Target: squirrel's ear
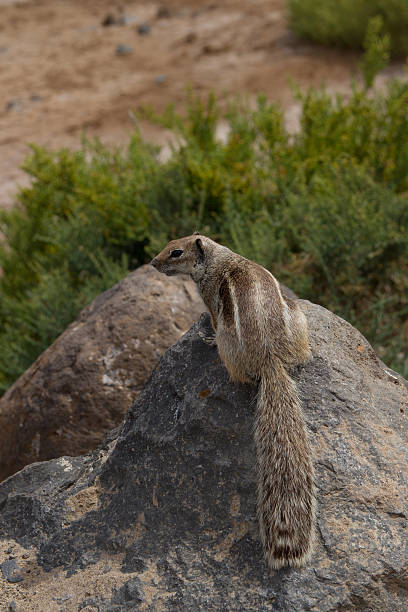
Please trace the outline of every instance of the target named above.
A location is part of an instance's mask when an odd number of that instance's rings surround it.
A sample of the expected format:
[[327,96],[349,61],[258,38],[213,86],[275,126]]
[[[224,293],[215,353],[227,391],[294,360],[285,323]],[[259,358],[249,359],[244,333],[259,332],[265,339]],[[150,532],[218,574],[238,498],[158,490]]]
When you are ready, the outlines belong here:
[[204,259],[204,253],[203,244],[201,238],[197,238],[195,241],[200,258]]

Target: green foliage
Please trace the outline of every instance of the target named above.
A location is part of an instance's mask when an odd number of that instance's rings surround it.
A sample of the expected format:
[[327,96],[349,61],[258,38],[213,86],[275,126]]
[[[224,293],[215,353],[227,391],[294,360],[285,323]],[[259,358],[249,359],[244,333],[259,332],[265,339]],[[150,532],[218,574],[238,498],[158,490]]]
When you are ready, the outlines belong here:
[[[348,319],[366,335],[389,365],[407,376],[408,328],[408,122],[407,118],[408,84],[397,80],[375,97],[365,89],[355,87],[350,98],[331,97],[323,90],[297,94],[302,107],[300,132],[292,136],[286,132],[281,112],[261,95],[255,108],[238,99],[223,110],[212,96],[205,102],[191,99],[187,117],[180,117],[170,107],[163,116],[154,118],[179,133],[179,145],[166,163],[158,163],[155,150],[134,135],[126,152],[109,151],[97,143],[84,142],[81,152],[62,151],[54,153],[35,147],[25,167],[34,180],[31,187],[21,190],[18,204],[10,211],[1,213],[0,267],[0,388],[5,389],[96,295],[113,284],[131,269],[150,259],[168,240],[200,230],[266,267],[301,296],[320,303]],[[216,128],[220,121],[227,127],[225,139],[219,140]]]
[[[294,30],[301,36],[321,44],[360,49],[365,49],[366,32],[371,19],[378,16],[383,20],[385,34],[389,37],[391,56],[396,57],[406,57],[408,53],[408,39],[406,35],[408,23],[408,0],[288,0],[291,24]],[[375,34],[378,38],[379,31]]]
[[388,34],[382,35],[383,29],[383,21],[382,16],[378,15],[369,19],[363,47],[365,51],[361,64],[361,69],[366,89],[372,88],[376,74],[386,67],[390,58],[390,37]]
[[0,390],[4,390],[63,330],[90,300],[125,275],[130,266],[134,267],[145,261],[144,245],[147,240],[148,215],[143,196],[148,182],[155,173],[157,165],[153,154],[135,134],[124,156],[118,151],[109,152],[98,143],[84,142],[82,152],[61,151],[54,154],[38,147],[32,147],[32,154],[25,164],[25,169],[33,179],[32,185],[20,191],[18,201],[12,211],[0,211],[0,229],[5,238],[0,244],[0,267],[3,271],[0,281]]
[[54,341],[56,337],[77,317],[79,311],[100,293],[109,288],[126,275],[128,271],[128,259],[124,255],[121,262],[111,260],[101,251],[88,254],[87,271],[83,270],[81,282],[74,284],[68,261],[52,270],[43,269],[39,271],[37,284],[21,300],[7,294],[2,294],[0,313],[1,319],[4,326],[0,335],[1,371],[0,386],[3,390],[25,370],[29,367],[39,354]]

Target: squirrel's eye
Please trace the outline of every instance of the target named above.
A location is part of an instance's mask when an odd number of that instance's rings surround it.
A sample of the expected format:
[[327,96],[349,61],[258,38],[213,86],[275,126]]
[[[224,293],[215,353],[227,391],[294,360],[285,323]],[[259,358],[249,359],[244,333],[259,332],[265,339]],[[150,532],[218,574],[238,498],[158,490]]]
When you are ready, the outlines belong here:
[[179,249],[175,249],[177,250],[173,250],[170,254],[170,257],[175,257],[173,258],[180,257],[183,252],[183,250]]

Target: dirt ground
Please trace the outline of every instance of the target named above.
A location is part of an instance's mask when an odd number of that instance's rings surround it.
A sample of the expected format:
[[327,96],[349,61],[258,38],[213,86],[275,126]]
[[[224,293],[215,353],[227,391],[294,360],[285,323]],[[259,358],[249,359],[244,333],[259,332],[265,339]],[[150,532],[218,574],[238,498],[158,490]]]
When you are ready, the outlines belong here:
[[[358,60],[357,54],[322,49],[302,43],[289,30],[284,0],[226,0],[217,3],[211,0],[166,0],[162,3],[136,0],[117,3],[106,0],[0,0],[0,206],[10,206],[18,185],[28,181],[20,168],[30,142],[57,148],[62,146],[77,147],[84,131],[90,136],[99,136],[104,143],[126,144],[133,127],[131,110],[148,103],[160,111],[170,100],[182,109],[188,85],[197,93],[213,91],[222,96],[239,92],[254,95],[261,90],[283,105],[289,125],[296,123],[297,116],[290,89],[289,76],[300,86],[326,84],[331,88],[345,90]],[[165,145],[169,135],[152,125],[142,124],[144,137]]]

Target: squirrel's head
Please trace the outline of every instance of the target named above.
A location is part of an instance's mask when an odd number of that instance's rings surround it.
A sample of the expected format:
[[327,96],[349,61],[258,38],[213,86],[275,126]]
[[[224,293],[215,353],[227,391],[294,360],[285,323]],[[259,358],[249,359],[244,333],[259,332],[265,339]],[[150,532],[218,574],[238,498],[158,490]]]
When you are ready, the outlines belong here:
[[169,276],[179,274],[189,274],[196,280],[199,278],[204,270],[205,254],[205,242],[210,240],[196,232],[195,234],[169,242],[167,246],[150,262],[159,271]]

